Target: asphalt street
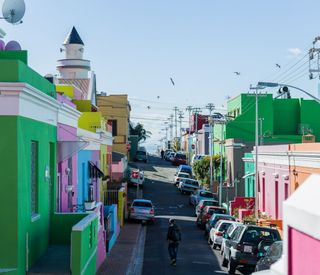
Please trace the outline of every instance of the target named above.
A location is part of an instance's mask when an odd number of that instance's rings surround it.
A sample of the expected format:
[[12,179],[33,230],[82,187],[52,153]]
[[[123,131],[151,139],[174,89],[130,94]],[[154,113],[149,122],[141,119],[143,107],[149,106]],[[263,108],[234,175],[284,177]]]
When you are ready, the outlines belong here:
[[[156,221],[154,225],[148,224],[146,231],[142,275],[161,274],[185,274],[200,274],[204,275],[209,274],[227,274],[226,270],[220,267],[220,258],[219,251],[213,251],[207,243],[207,239],[204,236],[203,231],[196,227],[195,221],[194,208],[189,205],[189,195],[182,195],[172,183],[173,178],[176,168],[169,163],[156,157],[150,157],[148,164],[138,164],[140,168],[144,170],[146,180],[143,190],[143,197],[152,200],[156,208]],[[168,254],[166,236],[168,225],[168,218],[175,217],[182,233],[182,240],[179,247],[177,265],[171,266]]]

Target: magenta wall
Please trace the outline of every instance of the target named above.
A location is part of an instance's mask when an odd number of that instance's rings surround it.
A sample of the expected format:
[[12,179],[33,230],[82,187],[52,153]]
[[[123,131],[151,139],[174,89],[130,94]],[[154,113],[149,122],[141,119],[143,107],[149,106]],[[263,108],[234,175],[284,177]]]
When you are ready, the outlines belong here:
[[320,241],[301,232],[289,227],[288,236],[289,247],[288,248],[288,274],[293,275],[301,275],[305,274],[320,275],[320,270],[318,264],[320,252]]
[[[67,192],[66,188],[68,185],[68,181],[69,175],[66,174],[66,170],[68,167],[68,160],[64,160],[59,162],[57,171],[60,176],[57,182],[58,187],[57,190],[57,198],[59,198],[57,202],[57,211],[62,212],[70,212],[73,210],[71,205],[68,205],[68,200],[69,192]],[[58,122],[57,133],[57,141],[77,141],[77,129],[73,127],[59,123]],[[76,205],[77,197],[77,186],[76,188],[77,180],[77,152],[72,157],[72,169],[71,173],[72,177],[72,205]]]
[[67,98],[59,93],[57,93],[57,100],[62,103],[64,103],[74,108],[75,109],[76,109],[76,105],[73,103]]

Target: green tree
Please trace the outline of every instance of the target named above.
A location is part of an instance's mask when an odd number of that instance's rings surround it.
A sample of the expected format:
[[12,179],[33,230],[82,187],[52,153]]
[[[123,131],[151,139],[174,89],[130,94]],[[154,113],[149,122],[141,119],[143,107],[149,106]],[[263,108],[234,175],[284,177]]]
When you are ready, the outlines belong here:
[[[193,171],[197,179],[201,181],[201,182],[204,186],[209,187],[210,179],[210,156],[206,156],[201,160],[194,162],[193,167]],[[212,157],[213,165],[212,176],[213,178],[216,171],[220,166],[220,155],[214,155]]]
[[145,130],[143,124],[139,123],[138,122],[134,128],[130,123],[130,135],[137,135],[138,137],[138,142],[143,141],[144,141],[148,138],[150,138],[152,133],[149,131]]

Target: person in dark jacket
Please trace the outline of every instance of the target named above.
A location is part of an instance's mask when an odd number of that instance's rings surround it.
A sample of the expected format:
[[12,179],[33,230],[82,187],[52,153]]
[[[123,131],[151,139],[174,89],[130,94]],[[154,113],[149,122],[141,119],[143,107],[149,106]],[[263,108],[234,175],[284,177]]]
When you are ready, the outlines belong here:
[[161,153],[161,157],[163,160],[164,156],[164,150],[162,148]]
[[179,228],[176,224],[174,219],[170,219],[169,221],[169,225],[167,235],[168,247],[169,255],[171,260],[171,264],[174,265],[176,265],[179,242],[181,241],[181,233]]

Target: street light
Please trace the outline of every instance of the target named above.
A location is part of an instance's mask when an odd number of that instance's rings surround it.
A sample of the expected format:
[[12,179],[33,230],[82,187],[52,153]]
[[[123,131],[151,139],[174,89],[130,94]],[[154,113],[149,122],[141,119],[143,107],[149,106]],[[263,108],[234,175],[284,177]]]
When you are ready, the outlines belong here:
[[284,86],[298,90],[304,93],[315,100],[319,103],[320,103],[320,99],[316,97],[304,90],[295,86],[290,85],[286,84],[277,83],[271,82],[258,82],[258,87],[264,87],[262,88],[268,87],[272,87],[270,88],[277,87],[284,87]]

